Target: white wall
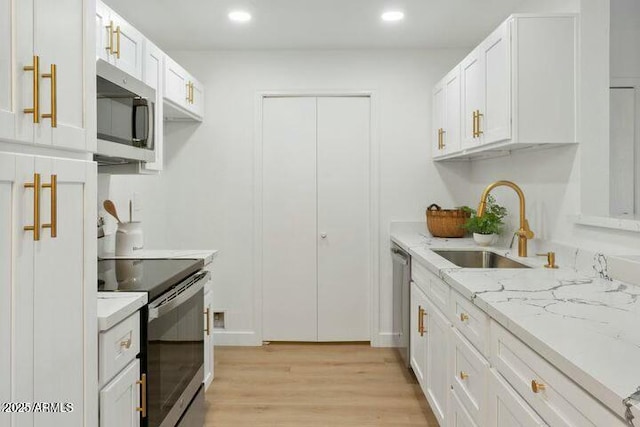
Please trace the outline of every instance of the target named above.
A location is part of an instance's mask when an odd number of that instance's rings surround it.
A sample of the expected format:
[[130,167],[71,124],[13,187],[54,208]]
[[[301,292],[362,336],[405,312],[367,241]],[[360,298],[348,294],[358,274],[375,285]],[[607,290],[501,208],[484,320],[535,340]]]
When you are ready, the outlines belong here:
[[144,193],[143,211],[138,215],[145,222],[146,246],[158,248],[215,248],[221,250],[215,274],[215,311],[226,311],[227,329],[234,333],[217,336],[218,342],[256,343],[259,338],[251,334],[260,318],[254,311],[253,254],[254,117],[256,93],[263,91],[330,90],[374,90],[378,98],[380,153],[380,292],[379,325],[373,325],[372,330],[382,333],[379,343],[384,343],[391,328],[391,267],[388,229],[391,220],[424,220],[424,210],[432,201],[451,207],[455,194],[462,196],[468,176],[466,164],[435,169],[430,161],[431,90],[436,81],[466,55],[465,51],[376,50],[366,51],[344,51],[176,52],[171,55],[199,78],[206,87],[206,118],[204,124],[169,124],[165,138],[165,171],[158,177],[112,177],[110,183],[102,182],[103,193],[125,202],[133,191]]
[[611,0],[611,78],[636,78],[640,77],[640,1],[636,0]]

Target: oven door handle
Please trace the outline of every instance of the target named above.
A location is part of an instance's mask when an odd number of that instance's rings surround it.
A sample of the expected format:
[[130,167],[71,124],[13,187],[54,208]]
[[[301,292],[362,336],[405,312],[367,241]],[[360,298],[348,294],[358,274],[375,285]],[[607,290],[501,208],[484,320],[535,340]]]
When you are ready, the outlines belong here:
[[204,284],[208,282],[210,277],[210,271],[204,271],[196,274],[196,281],[179,295],[173,299],[156,306],[149,306],[148,315],[148,320],[149,322],[164,315],[187,301],[204,288]]

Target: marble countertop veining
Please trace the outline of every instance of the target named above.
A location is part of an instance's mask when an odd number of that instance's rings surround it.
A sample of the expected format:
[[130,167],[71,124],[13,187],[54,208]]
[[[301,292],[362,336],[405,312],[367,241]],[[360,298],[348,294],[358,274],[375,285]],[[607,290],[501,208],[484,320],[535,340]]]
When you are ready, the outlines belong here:
[[[432,249],[479,249],[471,239],[448,239],[426,238],[422,245],[409,248],[411,256],[441,278],[571,378],[622,418],[626,415],[627,407],[623,401],[637,391],[640,384],[640,287],[612,279],[602,269],[600,256],[594,257],[593,268],[580,270],[569,266],[553,270],[543,268],[545,260],[537,257],[519,258],[506,248],[486,248],[533,267],[528,269],[466,269],[460,268],[436,254]],[[629,409],[636,419],[640,419],[640,401],[633,399]]]
[[134,313],[146,304],[148,301],[147,293],[143,292],[98,292],[97,305],[97,313],[99,332],[103,332],[111,328]]

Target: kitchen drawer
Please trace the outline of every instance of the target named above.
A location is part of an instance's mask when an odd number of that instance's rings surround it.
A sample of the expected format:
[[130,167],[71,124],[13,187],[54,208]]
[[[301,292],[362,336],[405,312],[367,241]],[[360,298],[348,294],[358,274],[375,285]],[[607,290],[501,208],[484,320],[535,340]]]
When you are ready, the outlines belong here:
[[487,384],[489,369],[489,364],[487,360],[464,338],[460,332],[452,328],[451,362],[449,379],[452,383],[452,387],[470,415],[478,425],[485,425],[487,404],[486,400],[487,394]]
[[99,386],[102,387],[107,383],[133,360],[134,360],[140,351],[140,313],[137,312],[110,329],[99,334]]
[[448,312],[454,325],[473,345],[486,358],[488,358],[488,342],[489,318],[485,313],[466,298],[452,289],[451,293],[450,308]]
[[450,289],[449,285],[422,265],[419,263],[412,260],[412,264],[411,268],[412,272],[412,280],[416,282],[434,304],[437,307],[444,313],[448,311]]
[[451,390],[450,395],[450,411],[449,416],[450,420],[448,426],[451,427],[479,427],[474,421],[461,402],[454,390]]
[[622,426],[626,424],[570,379],[521,341],[493,320],[491,326],[491,345],[492,363],[500,373],[547,423],[554,426],[573,426],[577,427],[594,426]]
[[491,369],[489,374],[488,413],[488,427],[543,427],[547,425],[533,409],[518,394],[494,369]]

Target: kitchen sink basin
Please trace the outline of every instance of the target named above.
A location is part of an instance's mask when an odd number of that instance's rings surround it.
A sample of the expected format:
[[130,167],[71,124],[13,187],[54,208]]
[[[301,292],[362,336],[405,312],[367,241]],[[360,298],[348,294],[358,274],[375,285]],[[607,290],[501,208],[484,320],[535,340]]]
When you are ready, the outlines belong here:
[[498,269],[503,268],[531,268],[528,266],[493,252],[487,251],[465,250],[434,250],[434,252],[458,266],[464,268],[485,268],[489,269],[494,268]]

